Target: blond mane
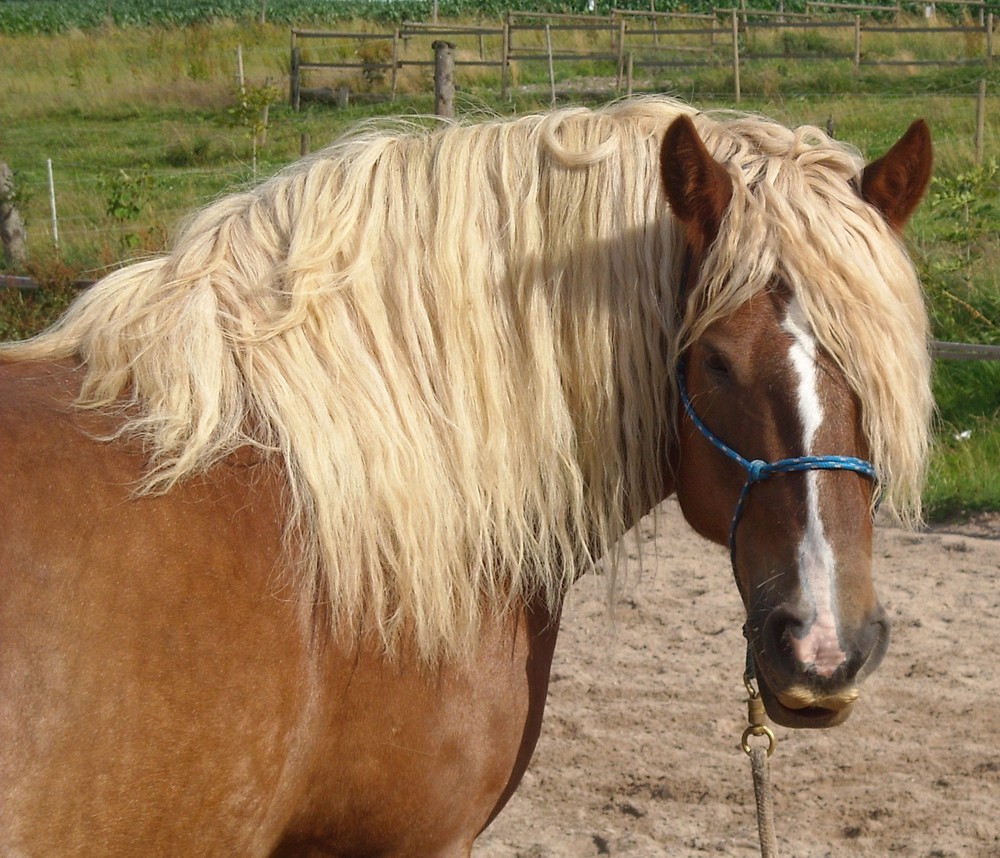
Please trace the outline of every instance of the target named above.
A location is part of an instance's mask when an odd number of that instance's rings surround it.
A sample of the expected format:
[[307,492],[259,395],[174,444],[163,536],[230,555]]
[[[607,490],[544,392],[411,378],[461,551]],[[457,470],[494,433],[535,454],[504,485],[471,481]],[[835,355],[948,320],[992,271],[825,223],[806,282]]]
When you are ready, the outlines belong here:
[[115,271],[81,297],[57,325],[33,340],[3,347],[4,360],[79,356],[87,370],[80,404],[131,413],[123,432],[141,437],[153,454],[143,492],[161,492],[248,445],[283,463],[287,478],[289,546],[307,598],[328,600],[334,621],[355,630],[374,619],[388,648],[407,634],[427,657],[464,647],[475,635],[482,613],[540,597],[555,606],[572,579],[604,552],[663,493],[662,454],[671,434],[671,369],[678,354],[703,328],[782,275],[798,295],[821,342],[843,367],[860,399],[874,463],[886,479],[889,505],[905,516],[918,514],[929,405],[926,325],[919,286],[899,242],[851,189],[861,160],[814,129],[792,132],[762,119],[695,117],[707,146],[732,171],[738,192],[694,300],[683,319],[674,305],[680,238],[659,189],[657,149],[670,119],[691,108],[661,97],[438,130],[355,134],[254,189],[216,202],[189,221],[169,255]]

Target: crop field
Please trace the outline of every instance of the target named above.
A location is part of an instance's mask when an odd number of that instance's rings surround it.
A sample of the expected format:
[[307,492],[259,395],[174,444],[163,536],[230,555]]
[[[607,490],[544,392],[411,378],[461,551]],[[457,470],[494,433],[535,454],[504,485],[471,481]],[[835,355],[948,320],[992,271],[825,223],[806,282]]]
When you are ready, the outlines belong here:
[[[305,143],[316,150],[358,121],[382,116],[416,119],[434,110],[430,69],[417,67],[402,74],[396,100],[364,104],[361,96],[385,96],[388,84],[377,75],[314,76],[309,85],[347,86],[360,96],[346,109],[307,103],[298,113],[289,107],[289,25],[323,25],[353,32],[381,32],[403,20],[428,19],[428,3],[380,2],[377,16],[360,1],[268,0],[266,24],[258,24],[261,0],[37,0],[0,0],[0,53],[5,73],[0,102],[0,159],[15,171],[14,200],[27,222],[29,256],[24,270],[47,286],[33,294],[7,290],[0,297],[0,336],[21,337],[49,322],[74,294],[71,281],[94,278],[125,260],[164,249],[182,217],[220,194],[249,186],[297,158]],[[981,35],[920,36],[921,18],[906,19],[914,30],[866,42],[867,56],[904,56],[913,64],[854,69],[850,60],[760,59],[743,66],[741,109],[762,112],[790,125],[809,123],[828,128],[872,158],[885,150],[918,115],[929,119],[936,142],[936,175],[928,198],[909,228],[907,240],[925,283],[937,339],[1000,344],[1000,68],[977,61],[943,67],[921,63],[939,57],[982,56]],[[1000,363],[937,363],[938,432],[927,501],[932,516],[1000,508]],[[551,98],[546,63],[517,63],[508,98],[500,97],[500,72],[493,68],[459,68],[457,109],[467,119],[545,109]],[[637,61],[634,91],[670,92],[707,108],[734,108],[732,69],[723,64],[646,69]],[[558,65],[558,100],[594,103],[616,97],[614,63],[581,60]],[[758,30],[743,36],[742,48],[762,54],[784,49],[796,54],[807,35]],[[452,22],[498,24],[503,9],[477,3],[478,15],[453,0],[439,8]],[[567,33],[556,36],[556,49],[577,53],[606,36]],[[983,148],[976,158],[976,103],[981,80],[986,86]],[[849,53],[851,34],[827,35],[814,52]],[[357,58],[365,43],[342,41],[308,48]],[[408,42],[408,57],[431,59],[429,39]],[[238,56],[244,65],[244,89],[237,85]],[[558,11],[581,11],[564,3]]]
[[[376,22],[429,20],[434,7],[442,18],[453,20],[463,18],[496,19],[509,10],[553,13],[608,12],[611,8],[664,11],[709,12],[720,5],[709,0],[638,0],[596,0],[593,8],[584,0],[436,0],[372,0],[147,0],[0,0],[0,31],[8,33],[52,33],[109,26],[122,27],[147,26],[183,26],[227,20],[240,22],[259,21],[262,11],[267,21],[286,25],[325,24],[348,20],[364,20]],[[788,12],[803,12],[808,0],[767,0],[751,4],[752,8],[779,8]],[[936,7],[939,15],[961,17],[970,9],[965,3],[937,3]],[[900,11],[922,16],[926,3],[916,0],[898,3]]]

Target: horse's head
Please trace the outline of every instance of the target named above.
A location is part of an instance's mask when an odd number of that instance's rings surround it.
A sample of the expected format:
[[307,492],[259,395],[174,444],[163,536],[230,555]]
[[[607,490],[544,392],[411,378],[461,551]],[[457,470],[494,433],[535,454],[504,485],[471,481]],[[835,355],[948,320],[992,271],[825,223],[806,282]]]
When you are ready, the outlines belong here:
[[[842,365],[822,346],[794,290],[778,273],[753,297],[730,308],[702,328],[695,328],[684,348],[677,381],[690,406],[680,405],[674,464],[677,493],[687,521],[705,537],[731,547],[734,570],[747,612],[747,631],[766,708],[775,722],[788,726],[831,726],[848,718],[863,678],[880,663],[889,642],[889,621],[876,596],[871,575],[872,513],[879,478],[865,460],[871,456],[860,402]],[[711,156],[691,120],[683,116],[670,126],[661,149],[662,175],[668,202],[685,230],[686,260],[681,278],[681,314],[698,312],[684,302],[706,300],[704,288],[695,300],[704,261],[727,224],[729,207],[741,204],[732,173]],[[844,183],[843,194],[858,194],[898,232],[921,199],[931,172],[931,144],[926,124],[917,121],[887,155],[865,168],[858,181]],[[772,472],[764,464],[805,457],[824,457]],[[739,264],[723,276],[739,276]]]

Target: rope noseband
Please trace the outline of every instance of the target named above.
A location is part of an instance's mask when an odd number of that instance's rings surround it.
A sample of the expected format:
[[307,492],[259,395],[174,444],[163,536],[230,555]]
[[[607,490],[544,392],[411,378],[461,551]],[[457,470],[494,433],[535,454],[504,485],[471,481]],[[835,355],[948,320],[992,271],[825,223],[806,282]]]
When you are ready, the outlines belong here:
[[728,445],[710,430],[695,411],[687,391],[684,376],[685,367],[683,363],[678,367],[677,380],[680,397],[687,415],[705,438],[718,450],[737,463],[746,471],[747,476],[734,511],[729,538],[729,546],[731,561],[735,571],[735,553],[737,528],[752,486],[774,475],[815,470],[841,470],[855,472],[877,482],[877,472],[871,462],[856,457],[833,455],[792,457],[769,462],[758,459],[748,460]]

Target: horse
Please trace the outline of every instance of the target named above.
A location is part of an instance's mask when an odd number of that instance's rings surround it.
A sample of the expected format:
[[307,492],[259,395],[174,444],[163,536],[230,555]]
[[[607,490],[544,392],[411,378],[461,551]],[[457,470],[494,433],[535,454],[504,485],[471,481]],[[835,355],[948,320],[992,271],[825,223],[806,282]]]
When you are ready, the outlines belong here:
[[927,320],[917,277],[900,236],[929,183],[933,147],[920,119],[880,158],[866,165],[857,151],[808,126],[793,130],[755,115],[705,113],[666,97],[645,97],[602,107],[430,127],[362,127],[256,187],[214,201],[184,224],[168,253],[119,268],[85,292],[50,330],[0,350],[0,853],[7,855],[465,856],[516,789],[538,740],[563,601],[570,586],[661,500],[676,493],[688,523],[707,539],[729,546],[765,708],[779,724],[822,728],[845,720],[886,650],[890,625],[872,584],[871,543],[875,504],[904,521],[918,520],[931,408]]

